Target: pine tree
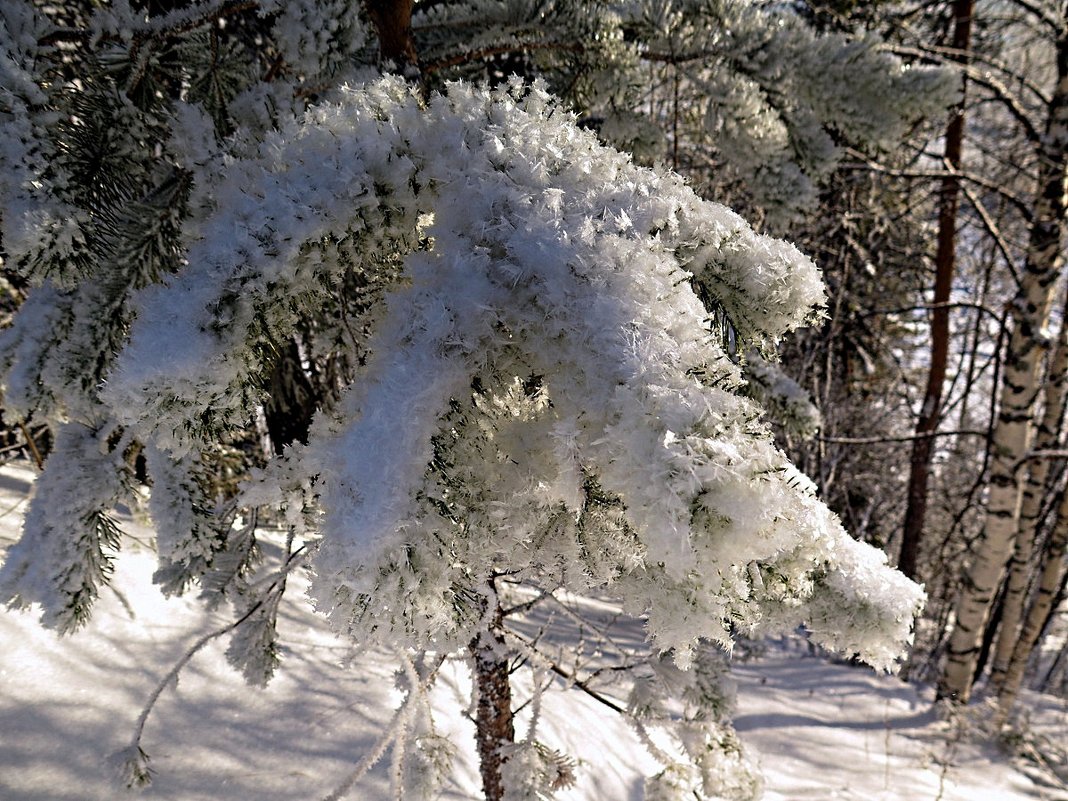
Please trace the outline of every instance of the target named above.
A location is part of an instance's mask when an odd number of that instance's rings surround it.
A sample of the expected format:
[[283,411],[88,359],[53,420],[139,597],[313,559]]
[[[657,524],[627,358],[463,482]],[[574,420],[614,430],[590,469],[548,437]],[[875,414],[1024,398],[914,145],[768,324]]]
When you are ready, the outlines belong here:
[[[656,797],[751,797],[756,788],[733,737],[709,642],[728,648],[737,633],[807,627],[818,642],[888,668],[906,641],[923,593],[887,567],[882,554],[851,539],[773,442],[732,355],[736,343],[770,357],[777,340],[817,315],[825,294],[816,267],[789,243],[758,234],[738,215],[700,197],[672,171],[643,167],[596,136],[664,124],[662,105],[638,103],[626,79],[643,60],[683,68],[657,48],[685,42],[693,87],[716,75],[702,119],[719,114],[720,152],[757,189],[779,186],[791,197],[834,162],[833,131],[873,141],[945,99],[943,75],[903,68],[867,41],[817,37],[784,11],[755,10],[742,3],[640,4],[624,13],[594,4],[437,4],[409,19],[410,5],[329,1],[75,7],[71,27],[17,2],[0,11],[4,259],[35,286],[0,341],[5,412],[54,424],[57,441],[30,507],[25,534],[0,571],[0,587],[9,603],[41,605],[44,623],[69,631],[84,623],[122,542],[109,510],[135,500],[133,462],[144,452],[161,555],[157,581],[173,594],[198,585],[211,603],[232,602],[237,615],[228,656],[252,683],[265,683],[278,662],[273,621],[289,570],[310,567],[315,601],[342,635],[399,651],[409,676],[396,737],[411,741],[401,775],[430,792],[449,762],[420,698],[435,672],[420,655],[468,653],[476,669],[478,740],[486,798],[547,798],[568,780],[570,760],[515,732],[508,667],[516,652],[543,668],[560,668],[508,624],[524,591],[606,593],[646,620],[651,649],[629,704],[617,706],[639,729],[668,728],[682,748],[649,783]],[[288,527],[286,557],[269,581],[262,578],[259,513]],[[769,87],[792,70],[835,91],[772,98]],[[272,413],[285,420],[271,456],[255,450],[256,420]],[[140,720],[126,767],[131,782],[147,780]],[[709,34],[716,19],[738,22],[726,44]],[[775,155],[773,173],[753,173],[756,153]],[[225,480],[227,455],[236,453],[240,487]],[[688,706],[683,716],[667,712],[666,698],[681,694]],[[566,85],[579,118],[548,92]],[[484,84],[446,81],[452,69]],[[528,80],[499,74],[515,66]]]

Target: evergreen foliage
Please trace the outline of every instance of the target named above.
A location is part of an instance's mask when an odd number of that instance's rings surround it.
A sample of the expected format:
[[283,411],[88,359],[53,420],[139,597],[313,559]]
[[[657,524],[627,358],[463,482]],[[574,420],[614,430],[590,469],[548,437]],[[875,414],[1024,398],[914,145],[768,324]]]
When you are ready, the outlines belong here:
[[[732,356],[737,345],[770,356],[781,337],[817,316],[825,295],[817,268],[790,244],[761,234],[662,166],[644,167],[597,137],[632,146],[667,126],[680,149],[717,163],[777,222],[789,221],[837,160],[837,137],[877,148],[949,96],[941,73],[907,69],[867,40],[816,34],[787,9],[729,1],[676,3],[431,3],[411,20],[422,83],[382,74],[365,8],[348,0],[291,3],[212,1],[178,4],[117,3],[68,9],[73,22],[15,1],[0,9],[0,203],[5,264],[34,287],[0,340],[5,412],[55,425],[56,441],[28,513],[25,534],[0,571],[0,590],[10,604],[40,604],[44,623],[68,632],[85,622],[122,540],[109,511],[134,502],[133,463],[144,449],[161,566],[155,578],[169,594],[198,586],[210,604],[232,602],[237,616],[227,656],[252,684],[266,683],[279,660],[274,621],[290,569],[311,568],[315,603],[345,636],[406,651],[446,654],[508,641],[499,612],[513,585],[614,596],[646,623],[654,652],[628,715],[672,727],[682,752],[649,787],[655,797],[751,797],[757,790],[732,733],[704,640],[729,648],[735,634],[807,626],[819,642],[889,668],[907,640],[923,593],[887,567],[882,554],[851,539],[775,444]],[[431,677],[412,669],[401,720],[408,744],[397,775],[432,794],[451,759],[418,697]],[[503,759],[509,798],[546,798],[568,782],[573,763],[529,738]],[[256,537],[261,516],[289,529],[284,559],[268,566]],[[676,83],[674,113],[645,96],[639,75],[651,65]],[[271,413],[297,419],[267,453],[255,443]],[[135,740],[128,775],[147,781],[147,759]],[[681,719],[664,712],[664,698],[681,694],[688,707]],[[240,454],[232,474],[223,454]]]

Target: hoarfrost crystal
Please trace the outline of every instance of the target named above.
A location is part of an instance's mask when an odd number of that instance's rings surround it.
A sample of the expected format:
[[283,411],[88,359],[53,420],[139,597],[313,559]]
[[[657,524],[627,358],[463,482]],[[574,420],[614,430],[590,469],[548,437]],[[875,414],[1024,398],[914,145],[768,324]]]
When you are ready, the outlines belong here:
[[[503,571],[545,585],[582,590],[613,584],[633,612],[647,615],[653,641],[684,664],[699,636],[730,642],[731,627],[790,626],[813,617],[817,636],[886,666],[907,636],[920,591],[888,569],[874,550],[851,540],[774,447],[753,403],[739,396],[740,373],[715,340],[699,293],[719,305],[751,342],[770,342],[805,321],[823,296],[817,269],[790,244],[756,234],[736,214],[697,197],[677,176],[638,167],[576,126],[537,86],[482,90],[458,83],[423,107],[402,82],[386,78],[312,111],[303,123],[268,141],[258,162],[235,164],[218,195],[228,198],[192,247],[190,268],[141,297],[137,324],[103,399],[141,435],[182,451],[208,415],[236,419],[250,413],[247,384],[258,330],[289,331],[302,299],[330,292],[331,263],[307,258],[307,241],[351,237],[406,256],[368,345],[370,361],[334,412],[318,418],[307,447],[293,449],[269,470],[312,479],[324,515],[314,594],[340,630],[371,640],[448,649],[465,646],[482,623],[484,586]],[[822,627],[834,606],[836,628]],[[854,575],[881,578],[855,585]]]

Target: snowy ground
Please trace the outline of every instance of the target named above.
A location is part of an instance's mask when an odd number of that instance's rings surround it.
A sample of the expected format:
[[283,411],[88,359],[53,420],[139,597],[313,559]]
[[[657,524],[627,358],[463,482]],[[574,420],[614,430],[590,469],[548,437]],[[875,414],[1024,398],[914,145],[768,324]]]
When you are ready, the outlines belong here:
[[[193,658],[176,685],[166,689],[148,723],[143,743],[151,757],[156,779],[143,798],[179,801],[306,801],[321,798],[338,784],[375,742],[401,696],[394,689],[395,656],[351,651],[292,592],[281,621],[281,638],[289,647],[282,669],[265,691],[249,688],[223,660],[224,641],[215,641]],[[802,645],[770,645],[763,655],[736,666],[739,698],[736,726],[763,766],[768,801],[815,799],[970,801],[1068,800],[1068,791],[1048,775],[1008,758],[993,745],[983,746],[952,735],[952,726],[932,715],[928,693],[889,677],[807,655]],[[228,622],[225,615],[207,615],[193,599],[165,599],[151,586],[151,531],[134,521],[125,522],[132,539],[118,565],[115,593],[107,592],[89,629],[63,640],[39,628],[32,613],[0,612],[0,801],[95,801],[117,797],[107,758],[128,743],[142,704],[171,666],[197,638]],[[643,777],[658,770],[630,729],[594,701],[574,691],[546,693],[541,740],[581,758],[577,785],[560,796],[565,801],[641,801]],[[463,754],[446,794],[449,799],[476,798],[478,783],[473,757],[473,728],[465,716],[471,690],[464,663],[446,663],[433,696],[443,730]],[[0,544],[16,538],[33,472],[9,465],[0,472]],[[1028,696],[1034,729],[1054,741],[1068,742],[1068,701]],[[388,797],[388,758],[353,788],[348,798],[375,801]],[[637,636],[637,627],[624,625],[623,636]],[[552,719],[568,721],[567,729],[547,725]]]

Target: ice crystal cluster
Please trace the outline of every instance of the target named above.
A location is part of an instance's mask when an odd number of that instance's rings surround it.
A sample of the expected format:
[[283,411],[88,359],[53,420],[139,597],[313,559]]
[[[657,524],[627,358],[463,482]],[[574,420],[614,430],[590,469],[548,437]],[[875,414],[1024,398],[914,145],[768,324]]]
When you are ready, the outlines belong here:
[[664,131],[673,130],[672,159],[678,166],[700,165],[717,169],[717,183],[743,204],[762,211],[768,224],[782,231],[815,203],[820,183],[841,162],[844,142],[877,151],[894,147],[917,119],[939,114],[954,99],[956,83],[949,72],[904,65],[883,49],[875,37],[814,32],[787,3],[762,3],[745,0],[683,0],[679,2],[639,2],[625,5],[623,24],[648,77],[635,85],[639,95],[652,93],[647,84],[651,77],[670,87],[662,100],[666,125],[659,125],[661,145],[650,134],[648,117],[641,105],[604,97],[610,92],[591,90],[595,107],[607,107],[605,132],[611,140],[655,158],[662,158]]
[[308,243],[348,242],[369,273],[383,254],[403,254],[403,265],[380,306],[365,368],[332,413],[319,415],[307,446],[293,446],[249,485],[250,498],[314,493],[321,513],[314,596],[338,627],[360,638],[450,651],[469,642],[483,623],[485,586],[501,573],[580,591],[611,586],[633,613],[647,615],[652,640],[684,663],[699,636],[728,642],[734,628],[811,622],[817,638],[887,666],[905,639],[920,593],[883,565],[879,553],[850,539],[770,440],[755,405],[737,393],[741,375],[712,333],[702,294],[715,302],[749,339],[772,341],[805,320],[824,292],[816,268],[788,243],[757,235],[729,209],[702,200],[672,174],[643,169],[583,131],[536,86],[481,90],[457,83],[424,105],[402,81],[388,78],[355,90],[267,139],[257,158],[232,164],[217,191],[218,208],[188,247],[188,268],[137,296],[137,319],[102,396],[106,405],[141,438],[180,454],[196,446],[206,428],[248,418],[262,337],[282,337],[333,288],[348,260]]
[[[233,602],[238,615],[228,656],[253,684],[266,682],[278,661],[273,622],[289,568],[310,566],[313,601],[339,631],[363,643],[444,654],[466,648],[495,624],[497,578],[545,590],[608,594],[645,622],[655,655],[645,692],[699,692],[706,640],[728,648],[736,634],[806,626],[819,642],[887,668],[906,642],[923,593],[887,566],[881,553],[852,539],[774,444],[757,399],[781,396],[808,432],[819,418],[769,364],[752,355],[748,390],[736,353],[771,353],[780,337],[817,316],[825,294],[817,268],[789,243],[762,234],[664,168],[645,168],[599,139],[644,117],[645,130],[665,123],[654,108],[622,110],[627,94],[592,90],[665,45],[647,27],[668,18],[681,41],[700,44],[716,14],[738,20],[720,49],[757,38],[758,20],[736,3],[635,4],[599,15],[564,2],[554,19],[591,42],[569,82],[587,102],[580,121],[535,80],[425,81],[421,88],[381,73],[368,54],[374,35],[351,0],[289,3],[198,3],[152,18],[127,2],[66,8],[84,29],[61,48],[47,43],[66,34],[22,2],[0,7],[0,234],[5,262],[28,292],[10,327],[0,334],[4,415],[50,425],[54,439],[19,541],[0,570],[0,594],[7,603],[40,606],[44,623],[68,632],[85,622],[122,542],[112,510],[138,501],[138,473],[148,474],[160,565],[155,579],[168,594],[198,587],[210,603]],[[787,74],[768,63],[741,84],[710,56],[721,83],[704,111],[720,155],[751,176],[754,193],[773,185],[794,198],[833,160],[826,129],[836,117],[858,118],[845,132],[873,140],[909,115],[872,116],[863,101],[803,94],[775,120],[752,104],[768,99],[751,82]],[[649,785],[652,794],[750,796],[756,787],[716,702],[693,705],[676,738],[686,756]],[[542,42],[530,4],[503,3],[466,54],[538,44],[548,60],[525,66],[552,79],[565,75],[566,36]],[[837,38],[823,43],[836,81],[862,62],[871,87],[897,86],[913,109],[925,105],[895,62]],[[570,761],[530,739],[507,769],[516,793],[544,793],[570,776]],[[427,66],[450,63],[448,35],[476,4],[441,4],[415,19]],[[261,578],[257,521],[261,509],[289,529],[280,572]],[[426,766],[420,786],[432,787],[445,756],[429,730],[397,772]],[[293,424],[271,456],[247,457],[271,419]],[[637,695],[629,714],[652,727],[672,715]],[[770,43],[803,41],[799,27],[771,25]],[[786,152],[799,147],[815,158],[803,163]]]

